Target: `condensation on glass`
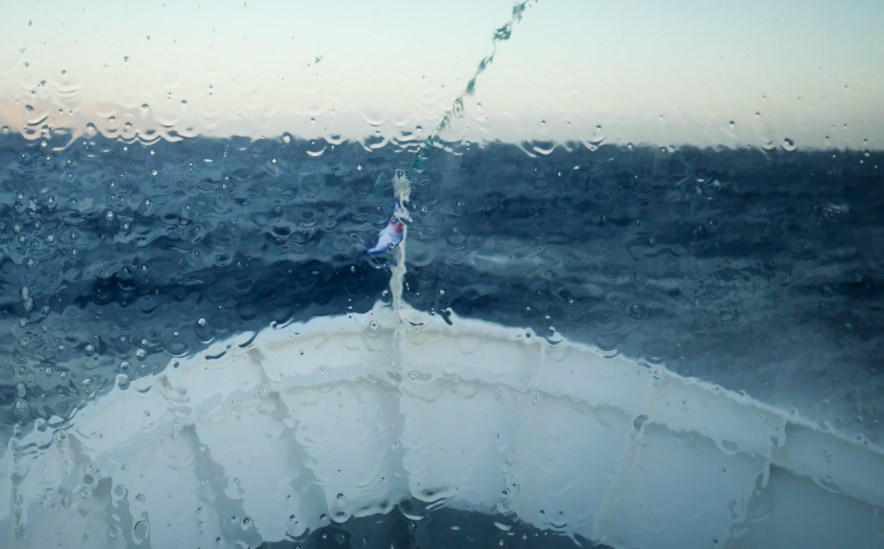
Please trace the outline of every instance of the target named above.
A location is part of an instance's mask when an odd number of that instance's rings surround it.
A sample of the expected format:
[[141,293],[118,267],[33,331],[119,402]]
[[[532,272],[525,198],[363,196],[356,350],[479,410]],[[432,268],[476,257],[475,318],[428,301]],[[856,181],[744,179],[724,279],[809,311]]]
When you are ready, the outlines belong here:
[[0,545],[13,547],[270,546],[275,543],[410,546],[878,546],[883,529],[881,254],[884,248],[881,81],[873,67],[884,66],[879,5],[791,7],[763,3],[633,2],[347,3],[82,4],[45,1],[9,5],[0,28],[0,255],[2,372],[0,376]]

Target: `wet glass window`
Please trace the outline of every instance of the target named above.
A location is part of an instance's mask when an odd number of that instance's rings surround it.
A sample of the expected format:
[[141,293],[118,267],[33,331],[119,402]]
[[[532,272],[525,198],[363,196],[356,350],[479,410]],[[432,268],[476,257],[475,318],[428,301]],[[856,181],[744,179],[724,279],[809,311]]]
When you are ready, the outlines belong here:
[[2,547],[877,547],[884,531],[884,152],[884,3],[869,1],[838,3],[564,0],[416,2],[68,2],[45,0],[7,3],[0,18],[0,534]]

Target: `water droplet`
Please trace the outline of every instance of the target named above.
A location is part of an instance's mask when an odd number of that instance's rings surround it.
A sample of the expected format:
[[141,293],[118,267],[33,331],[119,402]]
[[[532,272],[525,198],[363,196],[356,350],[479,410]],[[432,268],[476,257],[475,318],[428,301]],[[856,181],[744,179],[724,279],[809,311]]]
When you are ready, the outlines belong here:
[[635,319],[640,319],[644,317],[645,313],[645,309],[642,305],[635,303],[629,305],[628,312],[629,316]]
[[140,541],[144,540],[148,537],[149,533],[149,523],[145,520],[140,520],[135,523],[133,530],[133,534],[135,538]]

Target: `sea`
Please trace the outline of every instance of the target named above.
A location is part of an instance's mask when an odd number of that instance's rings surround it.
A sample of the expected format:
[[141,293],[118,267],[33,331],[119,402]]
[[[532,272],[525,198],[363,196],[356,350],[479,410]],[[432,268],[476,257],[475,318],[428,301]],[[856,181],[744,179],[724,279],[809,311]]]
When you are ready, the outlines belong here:
[[[378,303],[391,303],[390,280],[396,254],[366,255],[390,217],[396,197],[390,181],[400,169],[410,178],[403,299],[411,307],[445,319],[472,318],[530,331],[553,344],[564,339],[593,345],[610,357],[625,357],[648,369],[658,366],[799,414],[823,427],[884,445],[884,176],[884,154],[879,151],[656,146],[573,143],[438,143],[420,153],[427,158],[417,167],[414,143],[376,148],[355,140],[323,145],[289,136],[128,140],[58,131],[35,140],[10,131],[0,135],[0,339],[0,446],[37,426],[58,425],[121,385],[158,373],[231,336],[325,316],[367,313]],[[569,547],[592,542],[517,522],[504,532],[491,516],[440,506],[425,510],[425,520],[413,520],[404,512],[334,523],[294,540],[257,540],[266,547],[451,546]]]

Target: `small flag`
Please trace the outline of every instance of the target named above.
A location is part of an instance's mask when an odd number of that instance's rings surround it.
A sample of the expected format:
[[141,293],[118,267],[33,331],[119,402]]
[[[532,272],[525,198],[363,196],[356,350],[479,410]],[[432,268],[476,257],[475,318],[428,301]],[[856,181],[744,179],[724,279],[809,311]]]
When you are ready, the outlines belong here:
[[379,232],[377,242],[374,247],[366,250],[366,254],[373,256],[379,255],[394,249],[404,239],[404,230],[405,226],[402,220],[407,216],[407,211],[403,206],[400,200],[396,200],[394,204],[393,213],[390,218],[388,224]]

